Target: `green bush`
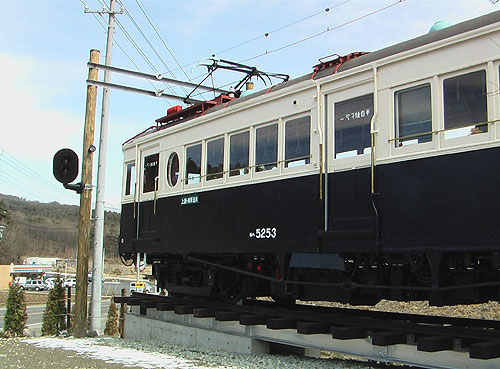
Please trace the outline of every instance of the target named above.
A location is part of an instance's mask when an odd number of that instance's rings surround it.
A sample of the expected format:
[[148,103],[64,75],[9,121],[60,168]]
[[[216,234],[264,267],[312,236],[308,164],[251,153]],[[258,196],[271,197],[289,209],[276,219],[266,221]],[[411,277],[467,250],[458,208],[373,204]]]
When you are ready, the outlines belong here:
[[67,317],[65,291],[62,282],[58,276],[54,288],[49,293],[42,321],[42,335],[58,335],[66,329],[66,315]]
[[23,332],[26,327],[27,315],[24,294],[19,285],[13,282],[9,288],[9,292],[6,304],[6,310],[4,318],[4,335],[14,337],[23,336]]

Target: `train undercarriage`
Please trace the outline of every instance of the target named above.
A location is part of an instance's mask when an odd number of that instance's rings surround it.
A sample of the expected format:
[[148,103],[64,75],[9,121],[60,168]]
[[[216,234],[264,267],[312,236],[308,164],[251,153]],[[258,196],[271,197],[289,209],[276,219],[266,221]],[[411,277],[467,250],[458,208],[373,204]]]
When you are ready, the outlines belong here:
[[[270,296],[276,301],[287,302],[298,300],[335,301],[357,305],[374,305],[382,299],[401,301],[428,300],[430,305],[436,306],[477,303],[496,300],[500,292],[500,253],[445,253],[436,251],[425,254],[386,254],[382,255],[368,254],[275,254],[253,255],[229,254],[220,255],[206,254],[156,256],[148,255],[149,261],[153,263],[153,275],[161,289],[167,290],[172,294],[202,296],[208,298],[238,301],[243,298]],[[329,261],[327,268],[316,261],[312,264],[310,255],[316,255]]]

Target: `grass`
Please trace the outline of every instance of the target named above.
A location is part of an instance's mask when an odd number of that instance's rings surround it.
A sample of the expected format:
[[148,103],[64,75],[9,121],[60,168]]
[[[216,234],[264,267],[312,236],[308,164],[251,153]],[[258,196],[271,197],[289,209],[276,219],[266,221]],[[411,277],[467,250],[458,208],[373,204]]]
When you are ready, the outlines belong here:
[[[25,299],[27,305],[42,305],[46,304],[47,299],[48,295],[48,292],[30,292],[24,291]],[[8,290],[3,290],[5,291],[0,291],[0,306],[5,306],[6,304],[7,299],[8,295]]]

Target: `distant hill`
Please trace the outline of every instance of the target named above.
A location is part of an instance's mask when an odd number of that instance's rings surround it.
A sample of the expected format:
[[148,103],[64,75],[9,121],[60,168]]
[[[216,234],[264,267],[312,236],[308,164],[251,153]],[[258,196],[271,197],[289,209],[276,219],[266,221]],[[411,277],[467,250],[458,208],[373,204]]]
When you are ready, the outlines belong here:
[[[41,203],[33,201],[28,201],[12,196],[0,194],[0,224],[5,226],[3,237],[0,241],[0,264],[20,263],[28,256],[69,258],[75,258],[78,240],[78,228],[79,206],[69,205],[63,205],[56,202],[48,203]],[[120,214],[113,212],[105,212],[104,243],[106,258],[118,258],[118,246],[117,241],[119,233],[119,224]]]

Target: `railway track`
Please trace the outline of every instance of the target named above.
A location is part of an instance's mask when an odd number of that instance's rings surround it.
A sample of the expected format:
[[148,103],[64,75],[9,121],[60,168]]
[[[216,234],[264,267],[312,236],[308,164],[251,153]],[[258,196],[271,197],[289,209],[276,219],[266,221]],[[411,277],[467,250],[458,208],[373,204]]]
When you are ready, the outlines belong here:
[[303,305],[280,306],[272,302],[256,300],[246,300],[240,306],[221,303],[135,293],[130,297],[115,298],[115,302],[122,302],[131,306],[131,316],[165,320],[186,326],[199,327],[218,333],[233,334],[237,336],[245,335],[254,339],[308,349],[324,350],[356,355],[371,360],[387,362],[396,362],[428,368],[500,368],[500,321],[406,314]]

